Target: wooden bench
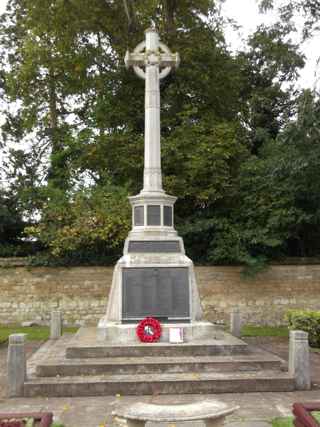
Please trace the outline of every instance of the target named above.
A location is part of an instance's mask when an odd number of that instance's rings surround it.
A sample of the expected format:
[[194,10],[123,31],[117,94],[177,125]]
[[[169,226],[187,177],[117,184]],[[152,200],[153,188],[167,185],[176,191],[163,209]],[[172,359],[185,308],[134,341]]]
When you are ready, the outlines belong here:
[[128,427],[144,427],[148,421],[159,422],[166,422],[171,423],[187,421],[203,421],[206,427],[222,427],[224,424],[225,417],[240,407],[229,407],[222,402],[209,400],[187,404],[166,405],[145,403],[140,402],[124,407],[119,408],[113,411],[113,416],[118,418],[121,421],[126,421]]
[[312,403],[294,403],[292,412],[295,415],[294,424],[295,427],[319,427],[320,425],[317,421],[312,415],[311,412],[316,411],[320,411],[320,402],[316,402]]

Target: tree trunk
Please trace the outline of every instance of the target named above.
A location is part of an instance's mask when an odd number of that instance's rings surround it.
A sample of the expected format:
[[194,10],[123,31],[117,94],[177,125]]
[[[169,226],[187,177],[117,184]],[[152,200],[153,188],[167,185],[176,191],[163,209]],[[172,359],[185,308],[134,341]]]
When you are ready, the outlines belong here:
[[123,3],[128,22],[128,30],[129,34],[135,31],[136,29],[136,19],[134,5],[134,0],[123,0]]
[[51,149],[50,164],[48,174],[48,181],[53,187],[61,189],[66,189],[68,185],[69,172],[68,171],[65,158],[63,154],[64,147],[63,136],[60,131],[59,126],[59,114],[57,106],[57,97],[56,80],[53,68],[49,67],[49,78],[48,82],[49,90],[49,136],[51,144]]
[[175,0],[163,0],[164,16],[165,25],[165,29],[168,34],[172,34],[175,30],[175,21],[174,23],[175,18],[175,14],[177,7],[177,1]]

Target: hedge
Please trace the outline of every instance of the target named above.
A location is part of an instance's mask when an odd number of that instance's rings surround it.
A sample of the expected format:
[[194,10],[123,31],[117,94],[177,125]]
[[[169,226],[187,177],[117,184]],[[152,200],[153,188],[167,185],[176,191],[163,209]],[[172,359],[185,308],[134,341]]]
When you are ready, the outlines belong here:
[[300,310],[291,310],[286,313],[286,318],[289,324],[289,329],[294,330],[303,330],[309,334],[309,343],[311,347],[315,347],[320,348],[320,311]]

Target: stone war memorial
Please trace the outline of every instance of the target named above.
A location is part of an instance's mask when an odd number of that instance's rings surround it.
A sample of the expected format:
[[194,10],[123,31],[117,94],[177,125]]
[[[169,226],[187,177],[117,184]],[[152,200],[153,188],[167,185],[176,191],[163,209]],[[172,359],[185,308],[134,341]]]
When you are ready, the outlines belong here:
[[[162,185],[160,135],[160,81],[179,65],[179,53],[171,53],[170,49],[159,40],[159,35],[153,27],[145,32],[145,40],[125,56],[125,65],[145,81],[145,139],[143,188],[138,195],[130,197],[132,208],[132,229],[125,241],[123,255],[114,267],[113,280],[105,315],[95,327],[83,327],[74,335],[61,335],[61,316],[57,312],[52,318],[57,324],[52,329],[51,339],[40,348],[28,361],[27,370],[14,377],[11,395],[38,396],[65,396],[132,395],[284,391],[310,388],[310,382],[296,379],[303,354],[305,372],[307,368],[306,337],[296,333],[290,336],[292,351],[288,372],[284,367],[281,358],[262,350],[253,348],[239,338],[238,313],[235,306],[233,335],[204,319],[192,261],[186,256],[183,241],[174,228],[174,204],[177,198],[164,192]],[[12,340],[11,352],[18,352],[24,338],[20,337],[17,341]]]

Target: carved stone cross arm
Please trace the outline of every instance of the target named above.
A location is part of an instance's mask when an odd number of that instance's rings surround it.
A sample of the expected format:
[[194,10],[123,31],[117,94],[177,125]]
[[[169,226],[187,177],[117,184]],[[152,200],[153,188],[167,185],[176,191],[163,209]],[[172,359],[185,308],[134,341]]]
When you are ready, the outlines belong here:
[[125,56],[125,64],[127,68],[133,67],[138,76],[145,79],[145,71],[142,69],[153,65],[159,66],[161,70],[159,76],[160,80],[168,75],[172,68],[177,68],[180,63],[180,58],[178,53],[172,53],[168,47],[163,43],[159,41],[159,36],[155,29],[151,28],[146,31],[146,40],[137,45],[137,46],[131,54],[128,50]]

